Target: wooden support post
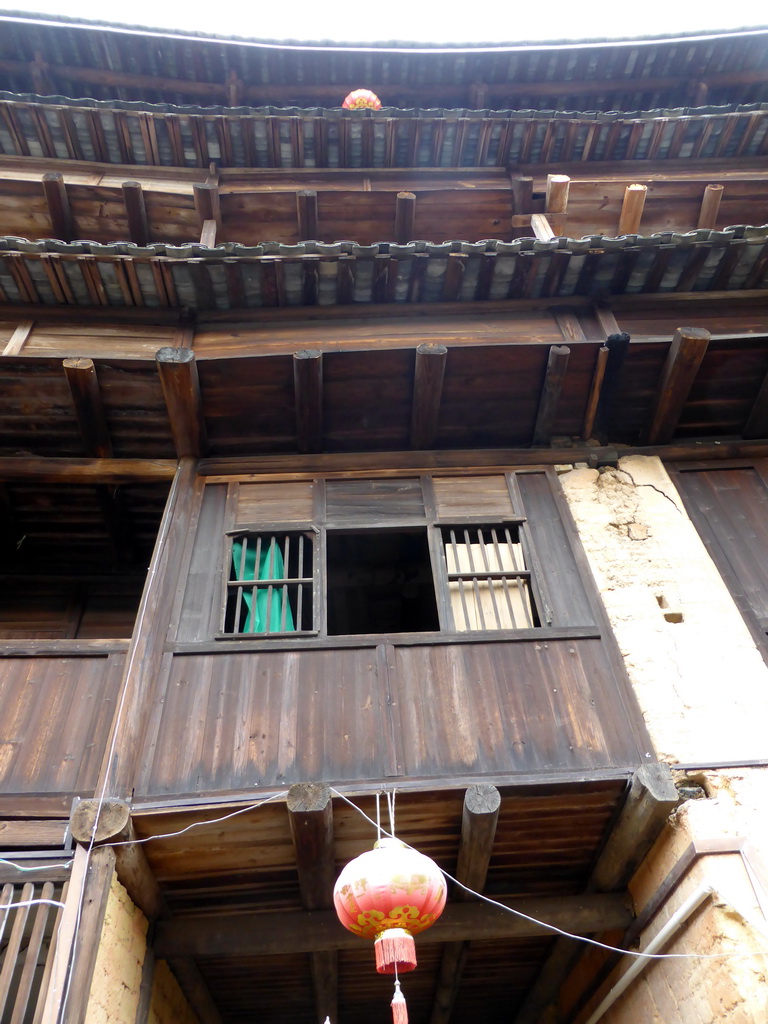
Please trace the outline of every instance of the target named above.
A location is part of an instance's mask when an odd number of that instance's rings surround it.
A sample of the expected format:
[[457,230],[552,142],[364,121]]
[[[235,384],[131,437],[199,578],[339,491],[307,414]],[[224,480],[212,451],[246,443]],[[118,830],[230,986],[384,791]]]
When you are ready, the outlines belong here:
[[50,172],[42,175],[42,186],[48,209],[53,237],[68,242],[73,241],[76,236],[76,227],[71,211],[68,197],[62,174],[58,172]]
[[194,200],[201,233],[200,239],[202,243],[211,247],[222,240],[222,223],[220,205],[220,199],[218,185],[211,183],[197,183],[193,185]]
[[705,188],[700,210],[697,228],[715,229],[721,201],[723,196],[724,186],[720,184],[709,184]]
[[441,344],[424,343],[416,348],[413,399],[412,403],[411,432],[411,449],[430,449],[434,447],[438,428],[444,376],[447,359],[447,347]]
[[558,235],[564,234],[565,221],[569,199],[570,177],[562,174],[548,174],[546,183],[545,212],[554,233]]
[[205,453],[207,441],[197,367],[193,350],[173,347],[160,348],[156,355],[156,361],[170,420],[171,428],[178,457],[191,456],[199,457]]
[[299,453],[316,453],[323,450],[323,358],[321,350],[303,350],[293,354],[293,360],[297,442]]
[[[330,789],[326,784],[296,784],[291,787],[286,801],[292,838],[294,845],[302,902],[308,911],[331,909],[335,874],[333,830],[333,814]],[[316,1018],[320,1024],[328,1017],[336,1021],[338,1013],[338,974],[337,953],[334,949],[311,953],[311,963],[315,1000]]]
[[89,358],[70,358],[63,361],[64,370],[71,394],[84,448],[87,456],[105,459],[110,459],[114,456],[111,439],[94,362]]
[[150,243],[150,235],[145,203],[142,186],[138,181],[127,181],[122,183],[122,192],[128,221],[129,235],[131,240],[138,245],[145,246]]
[[[625,803],[595,868],[587,892],[612,890],[626,884],[650,849],[680,800],[669,769],[665,764],[641,765],[633,777]],[[555,1001],[560,987],[584,949],[570,939],[560,938],[557,942],[527,994],[524,1002],[514,1019],[514,1024],[536,1024],[547,1019],[546,1008]]]
[[21,323],[15,328],[3,351],[3,356],[11,356],[20,354],[34,326],[34,321],[28,320]]
[[313,190],[303,190],[296,193],[298,232],[298,241],[316,240],[318,236],[318,215],[317,192]]
[[676,330],[657,385],[656,396],[646,435],[648,444],[665,444],[671,440],[708,346],[710,338],[709,332],[701,328],[684,327]]
[[768,437],[768,373],[763,380],[759,391],[753,404],[748,418],[741,435],[747,439]]
[[582,431],[582,437],[586,440],[591,439],[593,431],[608,359],[609,351],[608,346],[604,345],[598,348]]
[[[87,358],[64,359],[63,365],[72,398],[86,456],[103,459],[112,459],[113,451],[110,434],[95,368],[92,360]],[[131,518],[126,509],[121,491],[104,484],[98,484],[96,488],[97,496],[108,533],[119,561],[129,563],[135,556],[135,540]]]
[[51,940],[51,950],[47,959],[46,972],[51,964],[43,1010],[39,1024],[58,1024],[61,1018],[61,1011],[67,989],[68,972],[75,940],[78,933],[80,902],[80,895],[86,883],[86,875],[89,864],[89,857],[85,847],[77,847],[74,854],[71,872],[66,891],[65,906],[59,920],[59,925]]
[[[464,802],[461,839],[456,874],[457,880],[476,892],[483,892],[495,836],[501,798],[498,790],[492,785],[473,785],[466,792]],[[469,948],[468,942],[459,941],[444,945],[440,974],[429,1024],[449,1024]],[[461,887],[456,887],[452,898],[458,902],[469,902],[477,899]]]
[[628,351],[631,336],[625,332],[611,333],[606,340],[606,346],[608,350],[603,380],[594,421],[594,430],[598,438],[603,439],[609,435],[612,425],[612,421],[621,370]]
[[395,241],[400,244],[405,244],[413,239],[414,232],[416,201],[416,195],[410,192],[399,192],[396,198],[395,221]]
[[513,215],[520,215],[532,213],[533,199],[533,178],[529,177],[518,177],[510,178],[513,202]]
[[569,196],[570,184],[571,180],[569,176],[562,174],[548,174],[546,185],[545,212],[552,214],[566,214]]
[[555,423],[560,396],[570,356],[570,349],[566,346],[553,345],[550,348],[545,379],[541,394],[538,412],[531,445],[535,447],[549,445]]
[[647,193],[647,186],[640,184],[632,184],[626,187],[617,231],[618,235],[636,234],[639,230]]

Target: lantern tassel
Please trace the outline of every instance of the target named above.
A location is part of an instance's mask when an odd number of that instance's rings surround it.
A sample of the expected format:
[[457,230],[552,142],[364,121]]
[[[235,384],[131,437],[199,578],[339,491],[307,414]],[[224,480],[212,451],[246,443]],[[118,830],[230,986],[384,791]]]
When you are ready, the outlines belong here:
[[395,980],[395,991],[391,1003],[393,1019],[393,1024],[408,1024],[408,1017],[407,1006],[405,998],[401,991],[401,986],[399,980]]
[[376,939],[374,945],[377,971],[381,974],[394,974],[414,970],[417,964],[415,945],[412,935],[403,928],[389,928],[382,932]]

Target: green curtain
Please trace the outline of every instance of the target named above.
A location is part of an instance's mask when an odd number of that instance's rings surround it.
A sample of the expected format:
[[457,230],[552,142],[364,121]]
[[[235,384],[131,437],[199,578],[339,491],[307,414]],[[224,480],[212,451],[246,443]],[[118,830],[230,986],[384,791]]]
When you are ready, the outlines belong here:
[[[290,603],[286,600],[285,615],[285,623],[283,627],[283,587],[272,587],[271,595],[268,587],[253,589],[243,587],[243,596],[248,612],[246,619],[240,631],[244,633],[275,633],[296,631]],[[256,545],[252,538],[247,545],[244,565],[242,560],[243,552],[243,542],[238,540],[233,543],[232,554],[235,579],[256,580],[281,579],[284,575],[284,560],[279,546],[273,541],[270,545],[262,546],[259,558],[258,575],[256,575]]]

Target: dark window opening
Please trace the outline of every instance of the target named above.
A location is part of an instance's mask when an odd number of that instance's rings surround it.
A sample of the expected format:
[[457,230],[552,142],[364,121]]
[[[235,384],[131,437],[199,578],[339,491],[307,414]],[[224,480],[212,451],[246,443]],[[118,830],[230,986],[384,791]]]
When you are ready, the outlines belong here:
[[292,532],[276,533],[246,534],[233,538],[224,629],[227,634],[265,635],[304,633],[313,631],[313,542],[310,534]]
[[500,524],[493,526],[453,526],[441,528],[451,611],[456,631],[534,628],[540,625],[533,594],[531,574],[527,564],[519,527],[514,524]]
[[329,530],[327,534],[327,606],[329,635],[417,632],[438,631],[440,627],[426,530],[402,531],[368,530],[357,533],[344,533]]

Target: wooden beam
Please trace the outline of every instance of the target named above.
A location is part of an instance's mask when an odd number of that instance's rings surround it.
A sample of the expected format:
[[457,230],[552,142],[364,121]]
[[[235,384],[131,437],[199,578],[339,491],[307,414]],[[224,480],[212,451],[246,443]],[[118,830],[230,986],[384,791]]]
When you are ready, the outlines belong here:
[[[476,892],[483,892],[495,836],[501,798],[498,790],[492,785],[474,785],[467,790],[464,801],[461,837],[456,875],[457,880]],[[430,1024],[449,1024],[470,945],[463,940],[446,944],[443,949],[439,979],[436,989]],[[453,893],[453,899],[458,902],[470,902],[477,899],[461,887],[456,887]]]
[[768,437],[768,372],[763,380],[759,391],[752,406],[747,420],[741,435],[746,439]]
[[639,231],[647,193],[647,186],[640,184],[632,184],[626,187],[617,231],[617,235],[637,234]]
[[512,215],[532,214],[533,210],[533,177],[514,176],[510,178],[510,186],[512,191],[513,205]]
[[582,438],[588,441],[592,436],[608,360],[609,350],[607,346],[603,344],[597,352],[591,385],[582,430]]
[[300,190],[296,195],[297,218],[298,228],[298,241],[316,240],[318,236],[318,211],[317,192],[313,190]]
[[[588,886],[588,892],[611,890],[626,885],[658,837],[668,818],[680,800],[668,766],[654,763],[642,766],[635,772],[622,809],[596,865]],[[560,938],[557,942],[534,982],[514,1020],[514,1024],[535,1024],[546,1019],[545,1009],[555,1001],[561,985],[584,950],[570,939]]]
[[298,451],[302,453],[316,453],[322,451],[323,445],[323,355],[321,350],[308,349],[294,353],[293,358],[294,392]]
[[[286,802],[291,833],[294,845],[302,902],[306,910],[324,910],[332,908],[335,871],[333,827],[333,814],[330,789],[326,784],[295,784],[290,788]],[[338,955],[336,950],[324,950],[310,953],[316,1015],[319,1024],[327,1019],[336,1020],[338,1015]]]
[[178,457],[192,456],[201,457],[207,448],[207,439],[197,367],[194,353],[191,349],[166,346],[156,352],[156,361],[170,421],[171,428]]
[[53,237],[68,242],[73,241],[76,237],[77,232],[62,174],[58,172],[50,172],[43,175],[42,182],[43,190],[48,209]]
[[33,328],[34,324],[34,320],[25,320],[15,328],[9,340],[6,344],[3,351],[3,356],[12,356],[20,354]]
[[207,985],[193,960],[188,958],[169,958],[169,966],[184,994],[199,1024],[222,1024],[222,1018],[211,996]]
[[396,197],[395,220],[395,241],[400,244],[405,244],[413,239],[414,233],[416,202],[416,195],[410,192],[399,192]]
[[724,186],[720,184],[709,184],[705,188],[700,210],[697,228],[715,229],[721,201],[723,196]]
[[549,241],[555,237],[555,233],[550,222],[545,214],[535,213],[530,216],[530,221],[533,234],[538,240]]
[[139,246],[146,246],[150,241],[150,232],[142,186],[140,182],[134,181],[127,181],[122,183],[123,198],[127,216],[130,239]]
[[63,367],[72,398],[83,444],[88,457],[107,459],[113,458],[113,448],[95,367],[91,358],[68,358],[63,361]]
[[708,346],[710,338],[710,332],[700,328],[684,327],[676,330],[664,365],[658,381],[654,405],[646,435],[649,444],[664,444],[671,440]]
[[22,481],[34,481],[38,483],[78,483],[83,484],[106,483],[117,485],[127,483],[148,483],[170,481],[175,475],[177,464],[175,460],[123,459],[84,459],[26,457],[0,457],[0,480],[9,482]]
[[606,343],[608,353],[605,366],[603,383],[601,389],[594,421],[594,431],[597,437],[603,440],[607,438],[610,432],[621,370],[629,348],[630,340],[630,335],[625,332],[619,332],[608,336]]
[[[247,916],[240,914],[208,914],[158,922],[155,950],[159,957],[168,958],[177,956],[210,957],[234,955],[254,956],[336,949],[360,949],[360,939],[342,927],[334,911],[293,911]],[[505,906],[534,918],[580,934],[628,926],[632,919],[626,894],[592,895],[556,897],[533,897],[499,901]],[[477,902],[461,904],[450,904],[425,938],[429,943],[502,938],[522,938],[552,934],[549,929],[500,908]]]
[[560,396],[570,356],[570,349],[566,346],[554,345],[550,347],[545,379],[540,398],[538,413],[531,444],[536,447],[548,445],[552,435],[557,414]]
[[424,343],[416,348],[410,441],[412,449],[430,449],[434,446],[438,428],[444,376],[447,359],[447,347],[441,344]]
[[193,186],[194,201],[201,233],[201,242],[211,246],[222,240],[222,223],[219,191],[218,184],[195,182]]

